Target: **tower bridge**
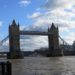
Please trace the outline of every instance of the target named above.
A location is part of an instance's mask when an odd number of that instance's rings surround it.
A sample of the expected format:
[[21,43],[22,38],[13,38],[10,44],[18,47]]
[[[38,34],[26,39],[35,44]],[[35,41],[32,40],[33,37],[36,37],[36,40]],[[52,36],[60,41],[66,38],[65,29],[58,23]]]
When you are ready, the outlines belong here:
[[35,35],[48,36],[48,40],[49,52],[49,56],[62,56],[63,55],[63,51],[61,47],[60,49],[59,38],[64,42],[62,43],[66,43],[59,35],[59,31],[57,26],[56,28],[53,22],[50,29],[49,27],[47,32],[35,31],[23,31],[19,29],[19,24],[17,25],[14,19],[11,25],[9,25],[9,35],[1,41],[2,44],[5,40],[6,42],[6,38],[7,40],[9,36],[9,53],[7,53],[7,58],[12,58],[10,59],[19,58],[23,58],[24,56],[20,49],[20,35]]
[[[48,28],[48,31],[46,32],[32,31],[20,31],[19,27],[20,26],[16,24],[15,20],[14,19],[12,23],[9,27],[9,49],[10,51],[7,56],[9,58],[23,58],[24,57],[23,54],[20,49],[20,35],[39,35],[48,36],[49,50],[50,57],[51,56],[62,56],[63,55],[62,51],[59,47],[59,38],[58,40],[59,34],[58,27],[55,27],[54,23],[53,22],[51,28]],[[37,39],[36,38],[36,40],[37,40]]]

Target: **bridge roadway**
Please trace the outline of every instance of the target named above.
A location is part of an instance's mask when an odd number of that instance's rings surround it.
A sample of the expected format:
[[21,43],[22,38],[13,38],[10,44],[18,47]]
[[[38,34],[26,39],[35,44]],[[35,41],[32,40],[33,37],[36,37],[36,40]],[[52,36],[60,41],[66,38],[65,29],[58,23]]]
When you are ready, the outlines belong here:
[[7,54],[9,52],[0,52],[0,54]]
[[42,35],[47,36],[48,35],[52,35],[52,33],[46,32],[34,31],[20,31],[20,34],[23,35]]

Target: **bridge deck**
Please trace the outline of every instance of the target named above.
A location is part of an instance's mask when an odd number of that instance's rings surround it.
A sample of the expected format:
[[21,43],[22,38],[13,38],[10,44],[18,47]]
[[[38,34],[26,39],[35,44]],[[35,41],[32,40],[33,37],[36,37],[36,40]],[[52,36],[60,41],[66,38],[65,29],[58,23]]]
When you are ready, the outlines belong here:
[[7,54],[9,52],[0,52],[0,54]]

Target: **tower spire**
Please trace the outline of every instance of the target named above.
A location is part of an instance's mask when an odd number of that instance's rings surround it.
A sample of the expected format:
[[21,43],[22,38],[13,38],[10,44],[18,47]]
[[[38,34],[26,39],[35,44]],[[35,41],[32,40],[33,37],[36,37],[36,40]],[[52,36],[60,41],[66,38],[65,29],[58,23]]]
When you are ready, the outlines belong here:
[[12,24],[13,25],[15,26],[16,24],[15,19],[13,19]]
[[56,28],[54,24],[55,23],[52,23],[51,28],[52,29]]

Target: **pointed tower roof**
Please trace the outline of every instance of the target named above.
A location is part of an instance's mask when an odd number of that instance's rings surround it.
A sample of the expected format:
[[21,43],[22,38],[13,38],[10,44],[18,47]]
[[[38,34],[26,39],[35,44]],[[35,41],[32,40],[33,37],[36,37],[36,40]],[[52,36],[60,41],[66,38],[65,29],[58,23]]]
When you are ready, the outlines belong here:
[[56,29],[56,26],[54,24],[53,22],[50,29]]
[[15,20],[13,20],[12,25],[15,26],[16,24]]
[[51,29],[55,29],[56,27],[55,28],[54,22],[53,24],[52,22]]

